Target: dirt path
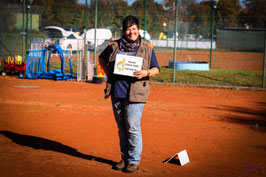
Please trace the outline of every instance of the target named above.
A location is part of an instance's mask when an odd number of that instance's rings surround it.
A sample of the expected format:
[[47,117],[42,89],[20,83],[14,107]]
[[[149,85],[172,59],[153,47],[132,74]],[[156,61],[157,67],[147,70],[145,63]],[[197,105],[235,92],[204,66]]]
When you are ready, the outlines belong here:
[[[120,158],[117,131],[110,104],[110,100],[103,100],[103,93],[104,85],[91,84],[82,82],[66,81],[34,80],[24,80],[13,77],[0,77],[0,176],[7,177],[15,177],[19,176],[26,177],[48,176],[55,177],[69,176],[73,177],[116,176],[147,176],[214,177],[264,176],[266,172],[266,119],[266,91],[217,89],[175,86],[152,85],[150,98],[145,108],[142,120],[143,142],[143,152],[140,170],[133,174],[127,174],[110,169]],[[174,161],[163,165],[163,161],[185,149],[188,153],[191,162],[182,167]],[[40,88],[17,88],[13,86],[37,86]]]

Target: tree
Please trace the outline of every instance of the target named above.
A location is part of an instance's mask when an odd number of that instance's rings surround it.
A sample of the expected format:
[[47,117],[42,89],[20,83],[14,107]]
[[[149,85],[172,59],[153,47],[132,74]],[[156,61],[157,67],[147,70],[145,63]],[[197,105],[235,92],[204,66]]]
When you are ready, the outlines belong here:
[[83,5],[78,4],[78,0],[48,0],[44,1],[33,1],[33,5],[43,6],[42,17],[42,25],[43,27],[51,25],[59,26],[64,27],[70,27],[82,29],[82,22],[84,22],[84,12],[85,6]]
[[2,13],[1,16],[6,18],[2,18],[3,21],[1,21],[2,24],[6,24],[5,25],[1,25],[0,29],[2,26],[3,31],[13,31],[15,28],[16,18],[15,14],[8,9],[2,9],[0,13]]
[[213,7],[213,2],[212,0],[210,1],[203,1],[199,3],[195,2],[190,2],[192,3],[188,5],[186,9],[187,16],[183,16],[184,21],[189,22],[189,27],[188,32],[197,36],[201,35],[206,37],[210,36],[211,32],[212,14],[212,10],[214,10],[214,24],[216,28],[219,27],[232,27],[238,26],[238,14],[241,7],[239,0],[219,0],[217,5],[216,3],[216,9],[212,9]]
[[[130,7],[127,2],[128,1],[122,0],[112,0],[108,1],[104,0],[98,0],[97,24],[97,28],[102,27],[110,27],[114,35],[114,37],[119,37],[121,32],[121,25],[123,17],[125,17],[130,11]],[[89,9],[90,13],[90,18],[89,23],[91,28],[94,28],[95,20],[95,0],[91,0],[90,3]]]
[[[159,36],[160,31],[164,30],[163,29],[164,10],[162,4],[160,4],[156,2],[153,0],[147,0],[146,19],[146,29],[150,34],[152,37],[156,37]],[[132,5],[132,10],[131,14],[139,14],[140,26],[141,29],[144,29],[144,19],[145,1],[143,0],[136,0]]]
[[194,34],[197,36],[202,36],[206,38],[210,36],[211,32],[211,2],[203,1],[199,3],[193,2],[188,8],[188,17],[185,21],[189,22],[189,26],[188,33],[193,34]]
[[130,8],[127,2],[122,0],[112,0],[114,1],[111,6],[112,10],[113,10],[114,16],[112,19],[112,24],[116,29],[120,29],[121,27],[121,25],[123,17],[124,17],[130,13]]
[[264,28],[266,27],[265,21],[266,23],[266,10],[265,12],[266,6],[266,1],[264,0],[244,0],[245,9],[240,15],[242,22],[247,24],[251,27]]
[[[178,8],[179,6],[178,13],[178,17],[179,17],[181,21],[188,16],[189,12],[189,9],[191,5],[196,3],[196,0],[178,0]],[[164,7],[170,16],[168,17],[174,18],[175,14],[175,6],[176,0],[165,0],[163,1]]]
[[[204,17],[205,6],[201,5],[194,0],[179,0],[177,5],[178,7],[178,22],[177,26],[178,36],[181,38],[183,38],[185,34],[189,33],[192,34],[200,35],[204,32],[201,32],[206,28],[202,28],[202,24],[201,22],[205,20],[201,18]],[[168,24],[168,28],[171,31],[175,30],[174,29],[175,10],[175,6],[176,0],[164,0],[164,8],[166,9],[167,19],[173,22]]]
[[215,20],[218,25],[228,27],[237,27],[238,25],[238,15],[241,8],[240,1],[238,0],[219,0],[216,11],[216,16]]

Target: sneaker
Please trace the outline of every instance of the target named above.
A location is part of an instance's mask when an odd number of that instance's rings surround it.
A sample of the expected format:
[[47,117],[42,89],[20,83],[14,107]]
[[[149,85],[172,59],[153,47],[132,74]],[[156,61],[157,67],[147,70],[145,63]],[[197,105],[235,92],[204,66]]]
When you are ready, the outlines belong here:
[[124,160],[121,160],[121,161],[117,163],[117,164],[113,166],[113,169],[120,171],[120,170],[124,169],[126,165]]
[[129,164],[124,171],[124,172],[128,173],[132,173],[138,170],[139,168],[139,164]]

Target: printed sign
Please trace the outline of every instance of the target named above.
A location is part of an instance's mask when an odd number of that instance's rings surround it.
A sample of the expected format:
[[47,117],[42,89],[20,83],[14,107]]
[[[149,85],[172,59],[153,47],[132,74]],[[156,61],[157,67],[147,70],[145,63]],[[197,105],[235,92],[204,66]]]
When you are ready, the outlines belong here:
[[129,76],[134,77],[133,72],[138,71],[140,71],[142,68],[143,58],[141,57],[132,56],[121,54],[117,54],[116,57],[115,63],[114,74]]

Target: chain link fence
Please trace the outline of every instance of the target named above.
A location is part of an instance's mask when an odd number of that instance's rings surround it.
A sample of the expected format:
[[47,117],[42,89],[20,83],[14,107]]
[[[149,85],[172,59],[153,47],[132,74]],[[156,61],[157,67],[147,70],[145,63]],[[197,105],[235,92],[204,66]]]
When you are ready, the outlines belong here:
[[[212,6],[205,6],[208,12],[199,16],[194,16],[182,2],[168,6],[156,2],[152,0],[142,1],[139,0],[129,3],[129,1],[88,1],[86,6],[85,0],[78,2],[64,4],[59,2],[53,1],[55,3],[38,3],[34,1],[21,0],[23,1],[6,1],[0,2],[0,44],[1,72],[7,72],[13,74],[17,72],[6,69],[6,64],[9,62],[8,57],[22,56],[24,62],[28,50],[36,50],[43,49],[50,44],[57,43],[70,54],[73,65],[73,69],[74,75],[79,76],[80,80],[87,80],[88,74],[83,70],[89,70],[87,65],[97,67],[97,55],[108,45],[109,41],[117,39],[121,36],[121,23],[123,18],[127,15],[131,14],[137,16],[140,20],[140,35],[153,45],[159,63],[161,67],[161,74],[151,79],[152,81],[170,83],[174,82],[184,84],[236,86],[259,87],[264,87],[264,82],[265,38],[265,29],[263,25],[258,27],[253,27],[246,24],[237,23],[231,24],[225,21],[218,20],[229,18],[228,16],[220,16]],[[60,61],[59,56],[56,52],[53,56],[53,62],[52,67],[56,68],[60,67]],[[177,23],[175,23],[175,7],[178,7],[178,17]],[[212,10],[214,17],[212,21]]]

